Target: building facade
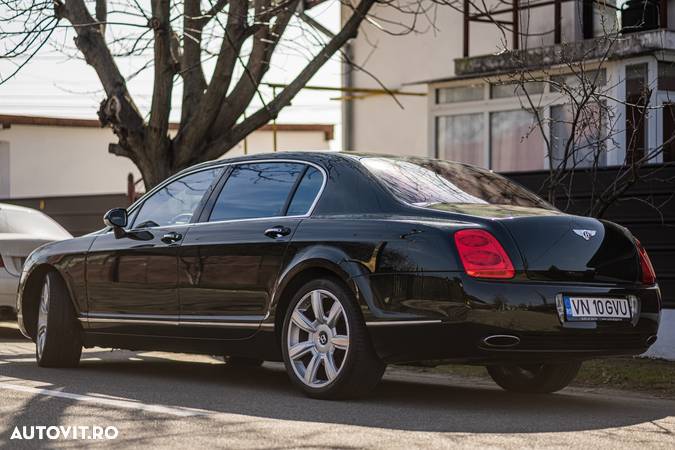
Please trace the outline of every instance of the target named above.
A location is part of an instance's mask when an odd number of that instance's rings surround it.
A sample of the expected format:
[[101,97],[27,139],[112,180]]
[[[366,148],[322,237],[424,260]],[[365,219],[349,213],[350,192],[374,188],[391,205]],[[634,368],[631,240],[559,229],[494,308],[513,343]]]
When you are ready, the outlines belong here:
[[[612,113],[594,130],[598,135],[611,138],[613,145],[600,165],[611,166],[623,163],[629,143],[626,106],[644,87],[651,90],[648,112],[638,148],[656,148],[667,142],[674,129],[672,101],[675,97],[675,31],[675,0],[661,1],[661,22],[646,30],[621,33],[621,6],[610,2],[599,3],[582,0],[535,1],[521,3],[516,14],[506,6],[487,8],[498,12],[490,20],[518,19],[520,33],[511,35],[512,21],[500,28],[493,23],[477,22],[487,17],[473,6],[462,12],[449,7],[431,7],[427,12],[433,19],[418,18],[416,31],[398,35],[396,25],[410,21],[408,15],[387,6],[379,6],[374,13],[383,24],[367,24],[350,46],[351,57],[364,71],[345,68],[345,87],[377,88],[380,82],[391,89],[419,93],[425,96],[400,96],[396,101],[387,95],[363,96],[346,102],[343,117],[343,140],[347,149],[388,153],[424,155],[463,161],[502,171],[544,170],[550,168],[549,153],[555,152],[555,143],[548,149],[544,138],[562,142],[569,131],[563,126],[570,114],[567,97],[551,88],[557,82],[573,83],[578,75],[570,72],[583,65],[590,72],[599,66],[598,81]],[[509,78],[522,71],[541,83],[530,83],[531,95],[541,110],[541,119],[548,124],[538,131],[531,113],[523,110],[524,100]],[[675,151],[670,147],[654,157],[652,163],[675,162]]]

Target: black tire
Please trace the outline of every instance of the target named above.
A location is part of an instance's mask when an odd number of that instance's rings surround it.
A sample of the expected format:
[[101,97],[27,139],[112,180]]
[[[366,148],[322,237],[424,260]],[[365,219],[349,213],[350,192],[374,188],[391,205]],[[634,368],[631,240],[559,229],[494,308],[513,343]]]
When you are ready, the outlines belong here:
[[576,376],[582,364],[579,360],[574,362],[526,365],[490,366],[487,367],[488,372],[492,378],[499,386],[508,391],[539,394],[552,393],[561,390],[570,384]]
[[[38,316],[36,320],[36,357],[39,367],[69,368],[78,366],[82,351],[82,340],[81,329],[76,317],[75,310],[64,282],[56,272],[49,272],[44,279],[43,290],[47,290],[49,296],[46,313],[42,316],[46,319],[46,327],[41,329],[41,310],[43,302],[42,290],[38,306]],[[42,344],[39,339],[45,339]]]
[[249,368],[260,367],[264,361],[260,359],[241,357],[233,356],[229,356],[225,355],[223,359],[227,367],[238,368]]
[[[360,397],[371,393],[380,381],[386,366],[377,356],[371,343],[364,321],[353,294],[343,283],[336,279],[324,278],[309,282],[300,288],[291,301],[286,312],[281,340],[282,351],[287,372],[293,383],[301,389],[309,397],[320,399],[340,399]],[[327,380],[323,386],[315,387],[306,384],[296,371],[294,364],[298,364],[298,360],[294,363],[289,356],[289,331],[293,314],[300,302],[313,292],[318,290],[327,292],[335,296],[327,298],[334,303],[336,299],[342,307],[342,327],[348,326],[347,330],[348,346],[340,362],[340,368],[332,381]],[[307,339],[311,339],[311,334],[307,332]],[[327,378],[326,364],[323,368]],[[314,317],[314,324],[318,320]],[[333,357],[331,353],[331,362]]]

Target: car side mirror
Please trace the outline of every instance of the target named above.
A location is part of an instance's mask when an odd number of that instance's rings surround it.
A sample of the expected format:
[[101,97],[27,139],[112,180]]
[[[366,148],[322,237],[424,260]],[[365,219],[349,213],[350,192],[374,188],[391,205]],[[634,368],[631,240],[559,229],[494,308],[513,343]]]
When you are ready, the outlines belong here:
[[121,238],[125,236],[127,232],[123,229],[127,226],[128,220],[128,215],[126,209],[122,208],[115,208],[110,210],[105,214],[103,219],[106,226],[112,227],[116,238]]

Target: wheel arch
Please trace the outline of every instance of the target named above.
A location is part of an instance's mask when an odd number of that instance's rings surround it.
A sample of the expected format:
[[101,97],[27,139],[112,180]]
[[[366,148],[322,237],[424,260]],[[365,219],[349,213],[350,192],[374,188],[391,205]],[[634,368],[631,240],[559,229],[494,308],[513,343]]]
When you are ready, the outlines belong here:
[[359,277],[363,274],[363,270],[358,263],[348,261],[343,258],[336,260],[327,255],[322,257],[315,257],[304,259],[289,267],[280,278],[271,303],[270,314],[277,338],[279,338],[283,327],[283,321],[288,307],[295,293],[306,283],[317,278],[331,278],[345,285],[354,296],[361,311],[369,306],[363,297]]

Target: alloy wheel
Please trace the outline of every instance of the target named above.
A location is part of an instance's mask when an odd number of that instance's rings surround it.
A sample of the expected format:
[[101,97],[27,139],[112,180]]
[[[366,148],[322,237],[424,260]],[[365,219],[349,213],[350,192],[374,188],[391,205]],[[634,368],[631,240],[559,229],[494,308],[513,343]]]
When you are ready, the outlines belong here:
[[313,388],[319,388],[330,384],[337,378],[344,366],[349,348],[350,333],[345,310],[337,297],[327,290],[317,289],[305,294],[294,308],[287,331],[287,346],[288,356],[297,377],[306,385]]
[[37,349],[38,357],[41,358],[44,351],[47,335],[48,317],[50,301],[50,285],[49,276],[45,280],[42,290],[41,295],[38,313],[37,334]]

